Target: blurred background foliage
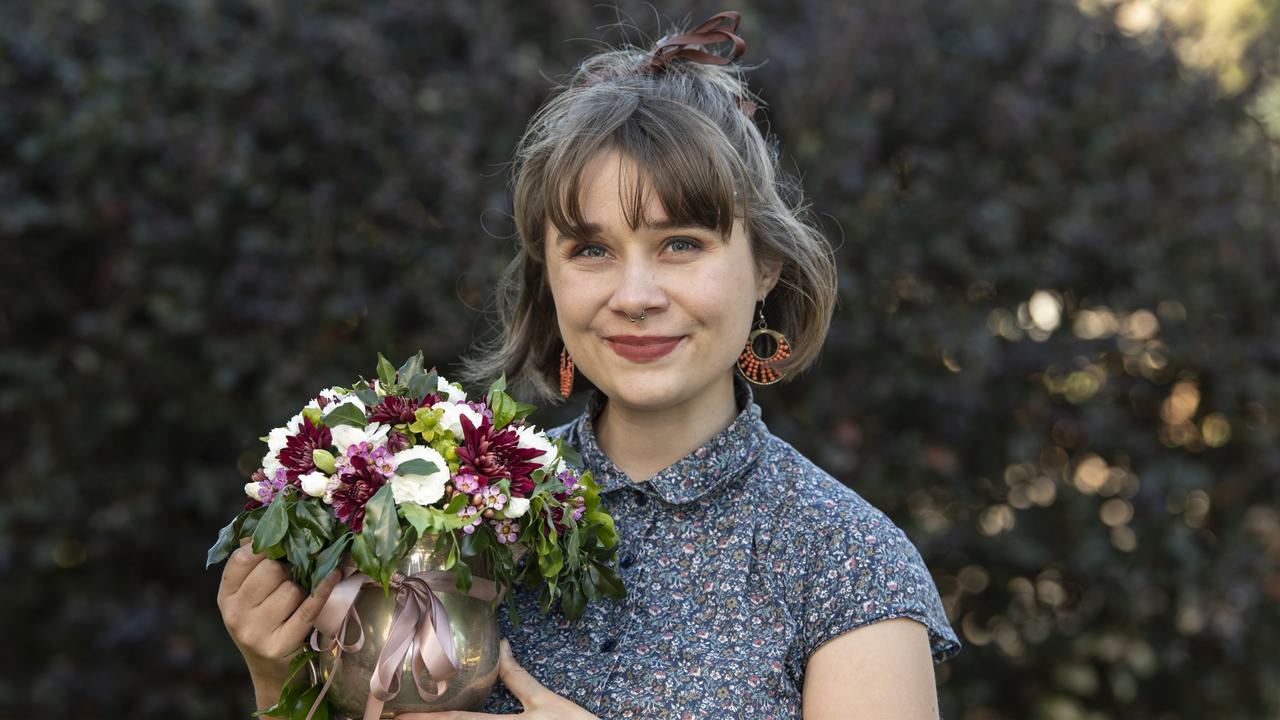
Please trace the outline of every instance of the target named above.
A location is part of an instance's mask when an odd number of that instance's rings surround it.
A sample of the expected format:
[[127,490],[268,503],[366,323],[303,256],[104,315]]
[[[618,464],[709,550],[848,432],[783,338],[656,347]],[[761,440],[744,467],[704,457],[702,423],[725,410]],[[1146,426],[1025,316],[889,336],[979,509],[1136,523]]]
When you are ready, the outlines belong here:
[[[838,249],[843,297],[819,368],[799,381],[757,393],[771,427],[887,512],[922,549],[966,649],[938,671],[943,717],[961,719],[1260,718],[1280,715],[1280,284],[1280,17],[1275,0],[866,0],[857,3],[760,1],[739,5],[763,114]],[[445,371],[477,334],[487,332],[492,283],[514,246],[504,166],[525,121],[572,63],[603,42],[646,41],[668,29],[648,3],[280,0],[48,0],[0,4],[0,406],[7,429],[0,520],[0,608],[6,630],[0,661],[0,718],[226,718],[247,716],[252,693],[213,601],[220,571],[202,569],[205,547],[242,502],[240,487],[261,452],[256,436],[289,416],[316,387],[371,374],[378,349],[400,359],[420,347]],[[700,19],[723,7],[702,2],[657,8],[668,18]],[[579,404],[539,411],[542,424],[563,421],[578,410]]]

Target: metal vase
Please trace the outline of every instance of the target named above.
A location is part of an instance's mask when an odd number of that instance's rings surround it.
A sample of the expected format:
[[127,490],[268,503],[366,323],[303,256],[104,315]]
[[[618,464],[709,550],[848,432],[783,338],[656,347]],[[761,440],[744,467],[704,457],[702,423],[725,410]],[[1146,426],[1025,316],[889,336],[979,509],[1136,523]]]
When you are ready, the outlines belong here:
[[[381,718],[392,718],[399,713],[478,709],[484,703],[497,679],[500,635],[496,616],[488,602],[452,593],[438,593],[449,615],[459,672],[450,679],[444,693],[427,700],[421,698],[413,681],[413,656],[417,647],[412,647],[403,662],[399,693],[383,706]],[[370,679],[388,634],[396,608],[394,591],[388,598],[379,586],[366,586],[360,590],[354,605],[359,615],[365,638],[363,647],[355,653],[344,653],[327,695],[334,708],[344,716],[362,718],[370,689]],[[421,537],[398,565],[398,570],[407,575],[429,570],[441,570],[446,557],[435,550],[437,538],[433,533]],[[321,683],[332,674],[336,648],[320,657]],[[466,561],[476,576],[487,577],[486,569],[478,557]],[[428,678],[423,677],[424,687],[432,687]],[[350,637],[356,637],[355,628],[349,628]],[[352,563],[348,555],[343,563]]]

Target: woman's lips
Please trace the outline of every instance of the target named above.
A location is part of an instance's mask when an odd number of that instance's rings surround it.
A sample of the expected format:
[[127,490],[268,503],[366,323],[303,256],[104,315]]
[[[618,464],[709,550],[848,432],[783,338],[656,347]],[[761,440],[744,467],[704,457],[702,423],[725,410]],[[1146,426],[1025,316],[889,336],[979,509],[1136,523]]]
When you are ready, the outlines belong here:
[[613,336],[605,339],[609,346],[614,352],[625,359],[635,362],[647,362],[655,360],[669,354],[682,341],[683,337],[637,336]]

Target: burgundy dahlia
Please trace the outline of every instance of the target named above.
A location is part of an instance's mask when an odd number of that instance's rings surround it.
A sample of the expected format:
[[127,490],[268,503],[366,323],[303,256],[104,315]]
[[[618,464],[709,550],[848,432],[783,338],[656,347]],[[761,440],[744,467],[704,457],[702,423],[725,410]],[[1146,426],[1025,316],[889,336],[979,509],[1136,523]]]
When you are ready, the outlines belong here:
[[403,433],[397,430],[393,430],[389,432],[387,439],[387,449],[392,453],[397,453],[409,447],[409,438]]
[[482,487],[503,478],[509,478],[511,494],[515,497],[524,498],[532,492],[534,484],[529,475],[541,465],[528,461],[545,453],[542,449],[518,447],[518,433],[510,427],[495,431],[488,416],[482,416],[480,427],[473,426],[470,419],[464,414],[460,418],[464,434],[463,443],[457,447],[457,455],[461,463],[461,468],[475,475]]
[[289,481],[296,485],[299,477],[316,469],[313,460],[313,450],[318,449],[326,449],[332,445],[332,436],[328,427],[313,424],[309,417],[304,416],[302,425],[296,433],[288,437],[286,445],[277,455],[277,459],[286,470]]
[[438,396],[428,393],[420,402],[411,398],[392,396],[384,397],[380,403],[373,408],[369,416],[370,423],[378,422],[390,425],[414,423],[415,419],[415,410],[421,407],[429,407],[438,402]]
[[367,502],[387,481],[375,468],[362,461],[364,459],[356,456],[348,474],[341,476],[338,488],[333,491],[333,507],[335,516],[350,527],[353,532],[361,532]]

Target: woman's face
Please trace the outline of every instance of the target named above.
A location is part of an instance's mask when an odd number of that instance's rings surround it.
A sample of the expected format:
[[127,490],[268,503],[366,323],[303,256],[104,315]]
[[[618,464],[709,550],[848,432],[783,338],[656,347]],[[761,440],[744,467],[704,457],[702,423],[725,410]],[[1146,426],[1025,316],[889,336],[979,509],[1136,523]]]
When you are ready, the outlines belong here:
[[[762,300],[777,281],[778,272],[759,273],[742,222],[735,221],[730,238],[723,242],[717,230],[700,227],[661,227],[667,216],[655,194],[648,193],[645,217],[653,224],[632,231],[625,221],[623,201],[639,177],[636,165],[615,151],[604,151],[584,168],[581,201],[582,216],[599,231],[590,239],[563,238],[550,222],[546,230],[546,268],[562,338],[578,370],[613,401],[635,409],[660,410],[697,401],[728,378],[751,328],[756,301]],[[647,318],[633,323],[628,318],[643,315]]]

